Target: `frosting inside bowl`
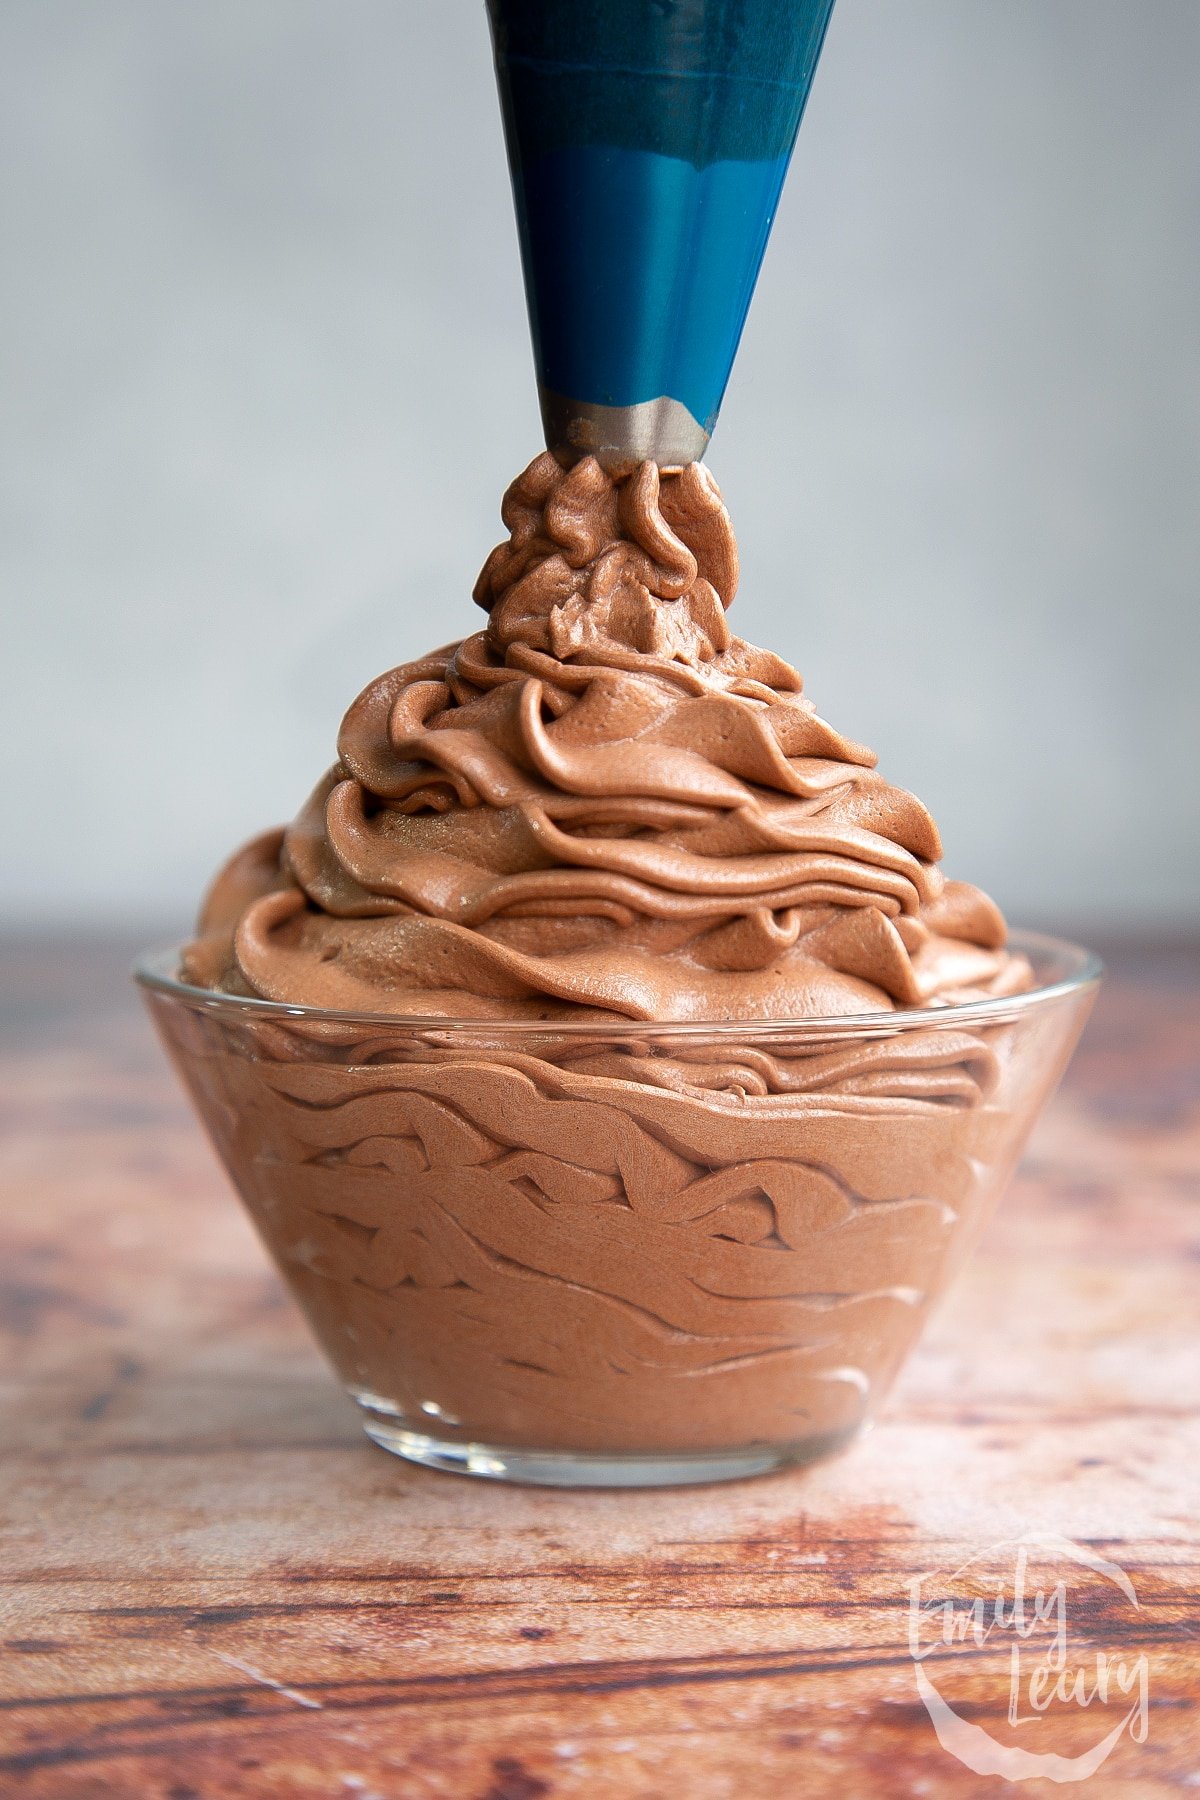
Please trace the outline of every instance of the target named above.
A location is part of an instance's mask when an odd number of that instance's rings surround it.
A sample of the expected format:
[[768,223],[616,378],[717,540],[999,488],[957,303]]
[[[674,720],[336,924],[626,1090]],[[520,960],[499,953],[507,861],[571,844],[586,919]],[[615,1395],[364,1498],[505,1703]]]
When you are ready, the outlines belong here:
[[938,831],[921,803],[877,773],[874,756],[820,719],[786,662],[731,635],[725,616],[739,581],[736,543],[719,491],[703,466],[610,476],[591,458],[568,468],[545,453],[512,484],[502,506],[508,537],[488,558],[475,589],[485,628],[373,681],[345,715],[335,762],[293,824],[241,849],[216,879],[181,971],[191,984],[294,1005],[297,1017],[213,1005],[173,1010],[163,1030],[252,1215],[377,1438],[436,1430],[441,1441],[600,1455],[817,1454],[846,1439],[877,1404],[950,1271],[986,1216],[1062,1057],[1065,1026],[1018,1059],[1012,1025],[967,1029],[950,1007],[1034,985],[990,899],[941,873]]

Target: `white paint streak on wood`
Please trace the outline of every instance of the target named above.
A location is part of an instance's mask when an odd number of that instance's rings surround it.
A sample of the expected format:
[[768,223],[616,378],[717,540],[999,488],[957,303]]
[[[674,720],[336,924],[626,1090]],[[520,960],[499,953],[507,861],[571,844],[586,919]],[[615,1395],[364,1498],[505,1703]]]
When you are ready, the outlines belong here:
[[226,1664],[242,1672],[255,1681],[281,1694],[303,1707],[316,1710],[323,1710],[321,1702],[273,1679],[257,1668],[234,1656],[218,1651],[212,1653]]

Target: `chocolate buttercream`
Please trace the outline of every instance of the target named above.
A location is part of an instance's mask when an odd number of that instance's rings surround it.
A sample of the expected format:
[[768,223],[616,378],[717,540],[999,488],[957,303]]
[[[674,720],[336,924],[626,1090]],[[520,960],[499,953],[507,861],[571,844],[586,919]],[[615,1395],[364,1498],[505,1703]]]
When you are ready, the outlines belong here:
[[[590,458],[566,470],[548,453],[530,464],[503,500],[508,539],[489,556],[475,591],[487,628],[377,679],[346,713],[335,763],[289,830],[262,837],[234,856],[210,892],[182,972],[202,987],[397,1020],[213,1023],[173,1046],[252,1212],[346,1382],[375,1413],[464,1441],[598,1452],[704,1453],[750,1445],[827,1447],[854,1429],[881,1394],[1014,1157],[1038,1093],[1014,1090],[1003,1028],[973,1033],[938,1013],[951,1003],[1014,992],[1032,980],[990,899],[941,875],[939,835],[921,803],[877,774],[874,755],[821,721],[786,662],[731,635],[725,617],[738,585],[737,546],[716,485],[703,466],[612,479]],[[866,1012],[880,1029],[838,1036],[837,1020]],[[887,1029],[896,1009],[925,1009],[929,1019]],[[779,1023],[830,1020],[823,1033]],[[647,1023],[696,1025],[656,1036]]]
[[211,890],[184,970],[193,981],[276,1000],[342,1009],[474,1017],[693,1020],[801,1018],[925,1006],[1003,992],[1026,982],[1025,964],[1007,954],[1002,916],[978,889],[942,878],[938,832],[923,805],[878,775],[873,754],[821,721],[786,662],[731,635],[725,615],[738,587],[737,545],[718,489],[700,463],[665,477],[648,461],[627,479],[612,479],[590,458],[567,470],[546,452],[511,485],[501,511],[511,536],[488,557],[474,594],[489,615],[486,630],[374,680],[345,715],[335,763],[289,830],[260,838],[234,857]]

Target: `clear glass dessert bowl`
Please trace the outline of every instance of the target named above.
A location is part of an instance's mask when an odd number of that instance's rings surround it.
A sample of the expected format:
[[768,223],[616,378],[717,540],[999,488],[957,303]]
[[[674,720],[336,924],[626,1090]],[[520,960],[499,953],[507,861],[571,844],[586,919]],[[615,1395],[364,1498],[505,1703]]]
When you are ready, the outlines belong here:
[[146,957],[135,971],[156,1027],[255,1225],[376,1443],[417,1463],[486,1477],[567,1485],[648,1485],[734,1478],[820,1457],[845,1445],[874,1415],[933,1306],[985,1223],[1077,1041],[1103,971],[1088,951],[1049,938],[1014,933],[1037,984],[1019,995],[923,1010],[820,1019],[705,1023],[472,1021],[330,1011],[231,996],[180,983],[177,950]]

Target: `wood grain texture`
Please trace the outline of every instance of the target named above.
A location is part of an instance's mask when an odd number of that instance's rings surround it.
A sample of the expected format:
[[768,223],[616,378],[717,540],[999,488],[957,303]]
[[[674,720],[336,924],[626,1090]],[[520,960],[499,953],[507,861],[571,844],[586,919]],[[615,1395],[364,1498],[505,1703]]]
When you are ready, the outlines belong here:
[[[917,1692],[907,1643],[908,1581],[1031,1529],[1060,1533],[1119,1562],[1137,1588],[1138,1612],[1093,1590],[1073,1627],[1092,1643],[1148,1656],[1151,1711],[1146,1743],[1122,1740],[1087,1791],[1139,1797],[1196,1788],[1200,1755],[1197,1484],[1200,1377],[1200,957],[1180,950],[1120,958],[1069,1077],[992,1228],[870,1436],[835,1463],[730,1487],[629,1494],[506,1489],[408,1468],[368,1445],[265,1261],[124,986],[123,956],[110,945],[15,948],[0,957],[4,993],[2,1291],[5,1535],[0,1580],[0,1794],[54,1800],[94,1797],[456,1796],[532,1800],[537,1796],[975,1795],[1008,1791],[941,1750]],[[982,1654],[963,1692],[976,1723],[1000,1720],[1008,1690]],[[1096,1714],[1075,1709],[1054,1744],[1065,1755],[1097,1739]],[[1022,1794],[1063,1792],[1034,1780]]]

